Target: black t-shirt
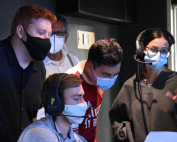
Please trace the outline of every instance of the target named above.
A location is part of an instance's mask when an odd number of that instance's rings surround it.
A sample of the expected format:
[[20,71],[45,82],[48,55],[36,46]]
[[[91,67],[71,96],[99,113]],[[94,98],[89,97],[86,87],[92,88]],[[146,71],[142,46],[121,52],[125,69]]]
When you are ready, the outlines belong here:
[[24,128],[33,122],[33,118],[36,116],[38,109],[40,105],[41,97],[42,85],[45,78],[45,69],[44,65],[42,61],[31,61],[27,68],[23,69],[20,65],[17,59],[14,51],[10,41],[11,36],[8,38],[0,42],[0,142],[16,142]]

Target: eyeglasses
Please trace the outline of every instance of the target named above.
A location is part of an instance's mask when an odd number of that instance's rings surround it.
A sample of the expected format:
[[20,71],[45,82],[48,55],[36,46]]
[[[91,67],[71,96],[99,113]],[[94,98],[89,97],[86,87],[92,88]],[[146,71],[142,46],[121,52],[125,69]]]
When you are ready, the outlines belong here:
[[144,47],[147,48],[153,53],[154,53],[153,56],[155,56],[158,52],[159,51],[160,51],[160,55],[164,58],[169,56],[170,55],[170,51],[166,48],[162,48],[160,49],[156,47]]
[[58,37],[65,37],[67,35],[67,31],[62,32],[64,31],[52,31],[52,34],[50,36],[51,38],[54,34]]

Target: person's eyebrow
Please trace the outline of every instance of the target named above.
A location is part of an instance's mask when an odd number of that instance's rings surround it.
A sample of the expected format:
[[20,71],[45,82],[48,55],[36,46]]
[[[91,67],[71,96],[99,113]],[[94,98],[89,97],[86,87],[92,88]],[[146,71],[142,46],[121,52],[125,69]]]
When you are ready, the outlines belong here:
[[[159,47],[157,46],[152,46],[148,48],[158,48],[159,50]],[[163,48],[167,48],[168,50],[168,47],[164,46],[166,47],[160,47]]]
[[72,97],[79,96],[84,96],[86,94],[74,94],[76,95],[72,95]]
[[[112,74],[105,72],[104,73],[104,74],[111,75],[112,75]],[[118,73],[114,74],[114,76],[118,75],[120,72],[120,70]]]

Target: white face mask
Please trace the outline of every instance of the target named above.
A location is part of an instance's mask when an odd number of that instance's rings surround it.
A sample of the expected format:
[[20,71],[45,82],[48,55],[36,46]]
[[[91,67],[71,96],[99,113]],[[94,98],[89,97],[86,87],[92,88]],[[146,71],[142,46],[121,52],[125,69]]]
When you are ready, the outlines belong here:
[[51,47],[50,51],[49,52],[53,54],[54,54],[58,52],[62,49],[64,42],[64,38],[66,37],[58,37],[55,35],[54,35],[50,37]]
[[[103,78],[97,77],[96,73],[95,72],[93,68],[93,71],[95,75],[97,78],[97,83],[95,83],[97,87],[98,86],[101,90],[107,90],[112,87],[115,83],[116,79],[117,79],[118,75],[114,76],[114,78]],[[94,83],[93,79],[92,80]]]
[[147,62],[151,62],[153,64],[151,65],[147,64],[148,67],[154,70],[160,69],[163,65],[167,64],[168,60],[167,62],[167,59],[170,54],[169,51],[167,54],[163,54],[163,58],[160,52],[156,53],[158,54],[155,53],[146,51],[145,54],[144,60]]
[[66,117],[69,121],[70,123],[75,124],[81,124],[83,122],[84,118],[85,117],[79,117],[80,116],[85,116],[87,108],[87,103],[85,102],[83,103],[82,103],[75,105],[65,105],[65,108],[63,112],[61,112],[65,115],[79,116],[77,117],[73,117],[67,116]]

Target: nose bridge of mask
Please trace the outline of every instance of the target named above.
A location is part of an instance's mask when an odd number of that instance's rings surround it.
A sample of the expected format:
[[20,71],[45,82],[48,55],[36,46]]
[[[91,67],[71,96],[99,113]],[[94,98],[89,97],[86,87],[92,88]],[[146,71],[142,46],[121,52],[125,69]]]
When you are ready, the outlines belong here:
[[[102,83],[102,84],[106,83],[105,84],[111,83],[115,83],[116,80],[118,76],[117,74],[116,76],[113,77],[115,78],[105,78],[97,77],[98,79],[98,84]],[[103,83],[103,81],[104,81],[104,82]]]
[[154,65],[157,64],[161,59],[161,55],[160,54],[162,53],[159,52],[151,59],[155,61],[151,63]]
[[50,37],[51,47],[50,51],[48,52],[53,53],[54,53],[55,47],[54,49],[55,44],[54,39],[55,39],[54,36],[56,35],[54,35]]
[[75,105],[65,105],[65,110],[64,108],[63,114],[68,115],[81,116],[85,115],[87,108],[87,103],[86,102],[82,102],[84,103],[80,103]]
[[53,54],[58,52],[62,49],[64,42],[64,38],[66,37],[58,37],[54,34],[51,38],[50,36],[51,45],[52,44],[51,48],[50,53],[54,53]]
[[97,76],[94,70],[94,69],[93,67],[93,71],[95,75],[97,78],[98,80],[98,78],[102,80],[109,81],[116,80],[118,76],[119,75],[115,75],[114,78],[102,78]]
[[148,61],[152,62],[152,65],[154,65],[159,61],[160,57],[160,52],[156,53],[156,54],[152,52],[146,51],[145,54],[145,58],[144,56],[145,61],[150,62]]

